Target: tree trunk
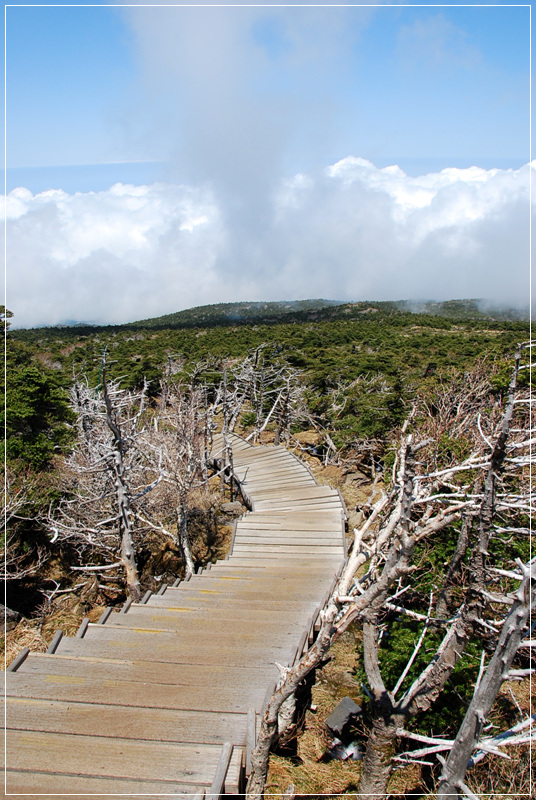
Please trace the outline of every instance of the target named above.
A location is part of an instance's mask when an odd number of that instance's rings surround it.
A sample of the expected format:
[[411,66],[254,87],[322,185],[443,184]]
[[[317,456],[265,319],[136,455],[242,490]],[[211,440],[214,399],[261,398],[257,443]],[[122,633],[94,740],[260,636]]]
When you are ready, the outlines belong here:
[[127,488],[124,480],[122,456],[120,450],[116,450],[115,457],[115,472],[116,478],[115,482],[117,503],[119,511],[119,527],[121,538],[121,561],[125,570],[127,586],[130,598],[137,603],[141,597],[141,590],[136,561],[131,521],[130,507]]
[[176,511],[177,515],[177,527],[178,541],[182,556],[185,573],[185,580],[194,574],[194,563],[190,548],[187,529],[187,510],[185,502],[181,499],[180,503]]
[[324,615],[324,621],[320,632],[315,642],[312,646],[293,667],[288,668],[280,677],[277,687],[269,701],[261,721],[260,728],[252,755],[252,771],[249,778],[246,790],[246,800],[262,800],[268,768],[270,748],[278,731],[278,717],[281,707],[288,698],[294,695],[298,686],[307,676],[323,659],[331,644],[332,626],[338,609],[334,604],[330,604]]
[[125,477],[125,469],[123,455],[125,444],[116,418],[117,410],[113,407],[106,380],[106,370],[105,361],[103,355],[102,372],[103,395],[105,400],[107,424],[113,436],[114,448],[113,468],[115,476],[115,486],[116,498],[119,514],[119,530],[121,538],[121,559],[126,575],[126,582],[130,597],[135,603],[141,599],[141,590],[135,555],[128,486]]
[[125,571],[127,587],[129,595],[133,602],[138,602],[141,598],[141,590],[138,572],[135,557],[135,551],[131,531],[122,526],[121,537],[121,561]]
[[455,551],[452,557],[448,572],[438,598],[435,615],[438,620],[446,619],[448,614],[454,589],[455,583],[459,575],[469,543],[469,538],[473,523],[473,516],[467,515],[463,518],[462,527],[457,543]]
[[529,585],[536,577],[536,570],[533,566],[532,576],[527,573],[516,599],[504,623],[497,646],[480,684],[475,692],[464,719],[458,731],[455,742],[444,766],[437,794],[438,800],[451,800],[458,797],[472,752],[477,744],[489,713],[502,684],[506,677],[518,648],[529,617],[529,610],[535,599],[534,588]]
[[396,730],[403,725],[404,719],[403,715],[382,715],[380,702],[377,709],[362,765],[361,777],[357,789],[357,796],[366,796],[368,800],[384,800],[387,793],[387,787],[391,772],[391,760],[395,753],[396,743]]

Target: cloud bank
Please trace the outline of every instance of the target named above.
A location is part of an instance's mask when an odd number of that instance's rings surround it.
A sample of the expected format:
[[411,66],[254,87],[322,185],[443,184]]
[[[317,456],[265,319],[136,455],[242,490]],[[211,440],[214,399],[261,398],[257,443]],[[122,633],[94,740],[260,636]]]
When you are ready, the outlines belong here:
[[7,302],[18,326],[57,324],[68,320],[117,323],[155,316],[197,305],[238,300],[268,300],[319,297],[348,300],[373,299],[486,297],[491,301],[528,307],[529,283],[529,185],[536,163],[518,170],[450,169],[418,177],[408,177],[397,165],[379,169],[366,159],[350,156],[316,172],[296,174],[267,188],[259,225],[241,225],[229,207],[228,195],[214,186],[158,183],[149,186],[115,185],[106,191],[70,194],[57,190],[34,195],[25,188],[14,189],[7,197]]

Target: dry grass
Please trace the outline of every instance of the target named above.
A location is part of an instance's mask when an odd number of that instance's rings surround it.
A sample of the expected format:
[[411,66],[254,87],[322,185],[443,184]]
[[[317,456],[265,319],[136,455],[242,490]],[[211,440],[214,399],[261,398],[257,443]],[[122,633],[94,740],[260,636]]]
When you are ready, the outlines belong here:
[[97,622],[106,607],[98,604],[88,611],[86,605],[81,603],[78,598],[65,596],[56,600],[49,609],[43,608],[40,616],[33,619],[22,619],[16,627],[3,636],[0,644],[5,654],[5,663],[7,667],[24,647],[28,647],[33,652],[45,652],[53,638],[56,631],[61,629],[66,637],[75,635],[83,619],[87,616],[91,622]]
[[316,711],[307,710],[303,730],[298,735],[296,745],[296,757],[288,758],[276,755],[271,756],[266,795],[270,797],[280,797],[291,782],[295,786],[297,795],[317,796],[322,795],[340,796],[355,792],[360,773],[360,762],[322,761],[328,745],[328,737],[325,725],[325,720],[344,696],[350,696],[359,704],[362,700],[360,690],[351,673],[356,663],[356,640],[353,631],[348,631],[334,646],[331,653],[333,659],[316,673],[316,683],[312,688],[312,707],[316,706]]
[[531,789],[534,785],[536,777],[531,762],[530,746],[512,747],[509,752],[511,760],[506,760],[496,756],[489,756],[474,768],[468,771],[465,782],[473,793],[479,797],[488,800],[516,800],[520,798],[530,798],[535,797]]

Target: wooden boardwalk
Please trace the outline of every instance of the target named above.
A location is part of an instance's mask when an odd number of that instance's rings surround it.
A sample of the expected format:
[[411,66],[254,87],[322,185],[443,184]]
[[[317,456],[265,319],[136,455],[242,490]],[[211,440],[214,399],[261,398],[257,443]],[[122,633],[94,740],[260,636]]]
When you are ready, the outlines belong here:
[[98,624],[83,623],[76,637],[57,637],[46,654],[24,652],[9,666],[6,677],[6,793],[24,797],[73,795],[143,797],[216,797],[242,792],[259,716],[279,674],[275,662],[291,665],[314,635],[315,622],[344,560],[344,509],[337,491],[318,485],[306,466],[282,447],[254,446],[232,437],[235,472],[242,481],[254,509],[236,523],[231,554],[201,574],[120,611],[106,611]]

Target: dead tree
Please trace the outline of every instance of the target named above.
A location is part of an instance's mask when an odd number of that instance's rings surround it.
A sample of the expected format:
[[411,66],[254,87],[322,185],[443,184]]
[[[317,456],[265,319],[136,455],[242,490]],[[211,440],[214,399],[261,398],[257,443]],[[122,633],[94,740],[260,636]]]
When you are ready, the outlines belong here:
[[[488,629],[489,589],[487,554],[490,539],[498,530],[523,529],[520,519],[530,508],[530,489],[527,480],[528,417],[517,384],[522,348],[517,355],[506,408],[492,403],[489,383],[485,391],[478,376],[474,377],[472,397],[463,381],[458,393],[451,387],[443,394],[444,412],[431,414],[425,403],[417,404],[401,432],[401,441],[393,470],[394,486],[373,504],[369,518],[356,533],[349,559],[337,586],[322,615],[322,625],[317,640],[294,667],[285,669],[277,689],[266,707],[252,761],[253,768],[248,785],[248,798],[262,798],[270,748],[278,733],[278,714],[281,704],[296,691],[298,684],[323,660],[332,644],[356,619],[363,622],[364,662],[370,689],[373,721],[357,793],[384,799],[398,737],[405,734],[404,723],[429,708],[438,697],[471,636]],[[399,598],[412,573],[415,547],[460,521],[465,519],[437,608],[430,597],[426,613],[405,607]],[[413,653],[408,655],[408,665],[392,691],[384,683],[378,657],[378,617],[387,609],[423,622],[423,631]],[[431,624],[444,629],[443,639],[432,660],[398,700],[396,696]],[[457,579],[461,552],[465,553],[472,530],[471,579],[462,596],[461,604],[453,609],[450,588]],[[467,453],[461,458],[434,437],[449,418],[456,421],[457,442],[463,436]],[[355,577],[366,564],[366,574]],[[513,433],[512,419],[517,423]]]
[[[77,379],[71,392],[71,403],[77,415],[78,439],[71,455],[66,459],[61,484],[64,495],[58,506],[50,510],[46,523],[54,542],[66,542],[77,551],[85,571],[100,573],[120,567],[123,571],[129,596],[136,601],[141,597],[140,583],[136,559],[134,510],[149,490],[159,482],[161,475],[139,445],[139,439],[144,427],[146,385],[141,392],[133,393],[121,389],[118,382],[108,382],[105,358],[103,358],[101,384],[98,389],[92,389],[86,380]],[[94,565],[87,562],[96,559],[100,562]]]
[[293,368],[267,345],[261,345],[240,362],[234,364],[228,363],[224,366],[224,377],[219,389],[215,406],[224,416],[224,426],[229,433],[234,432],[244,413],[249,412],[254,418],[253,429],[245,439],[258,442],[262,434],[271,423],[275,428],[276,443],[288,432],[291,424],[305,415],[304,392],[300,371]]
[[[443,768],[437,794],[438,800],[457,800],[461,793],[467,796],[471,795],[463,781],[473,752],[477,749],[497,752],[501,744],[513,744],[512,737],[495,737],[487,742],[481,742],[481,736],[486,721],[503,682],[509,678],[511,664],[520,646],[536,596],[536,559],[529,564],[519,563],[521,584],[513,599],[512,605],[503,625],[497,646],[485,672],[475,689],[473,697]],[[530,735],[523,739],[532,743],[533,739]],[[526,721],[530,725],[534,720],[534,716]]]
[[[207,427],[211,413],[204,388],[180,385],[166,380],[162,393],[166,406],[160,409],[158,431],[147,429],[143,437],[145,454],[154,460],[163,477],[161,484],[148,500],[147,505],[139,516],[143,523],[169,537],[177,544],[181,553],[186,577],[192,576],[195,569],[188,531],[189,504],[192,491],[207,485]],[[169,518],[170,509],[175,517],[175,525],[171,525]],[[175,527],[176,534],[169,532]]]

